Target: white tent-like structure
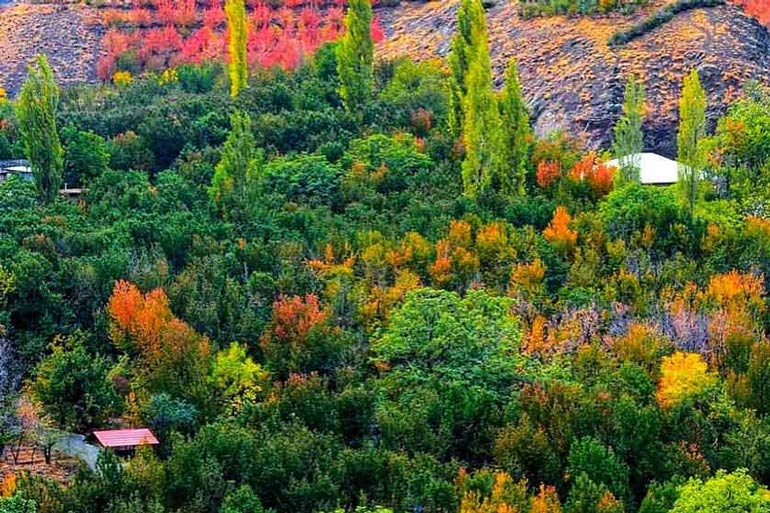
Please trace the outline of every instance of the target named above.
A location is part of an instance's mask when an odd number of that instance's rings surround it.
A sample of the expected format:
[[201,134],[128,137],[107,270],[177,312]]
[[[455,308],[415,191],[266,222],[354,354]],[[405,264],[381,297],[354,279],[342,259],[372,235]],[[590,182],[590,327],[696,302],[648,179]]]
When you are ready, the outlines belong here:
[[[678,182],[680,164],[675,161],[654,153],[640,153],[633,156],[640,168],[640,183],[650,185],[670,185]],[[620,159],[614,159],[605,164],[609,166],[620,168]]]

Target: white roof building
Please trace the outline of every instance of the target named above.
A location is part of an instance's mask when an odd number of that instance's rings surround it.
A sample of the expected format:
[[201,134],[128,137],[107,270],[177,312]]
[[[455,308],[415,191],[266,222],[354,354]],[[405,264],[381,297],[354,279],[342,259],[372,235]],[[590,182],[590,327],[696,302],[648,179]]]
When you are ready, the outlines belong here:
[[33,173],[29,163],[25,160],[19,160],[0,160],[0,182],[6,180],[11,175],[17,175],[26,180],[31,181],[33,180]]
[[[655,185],[669,185],[678,182],[680,164],[675,161],[654,153],[640,153],[634,155],[636,162],[638,162],[640,169],[640,181],[642,184]],[[609,166],[620,168],[620,162],[618,158],[605,163]]]

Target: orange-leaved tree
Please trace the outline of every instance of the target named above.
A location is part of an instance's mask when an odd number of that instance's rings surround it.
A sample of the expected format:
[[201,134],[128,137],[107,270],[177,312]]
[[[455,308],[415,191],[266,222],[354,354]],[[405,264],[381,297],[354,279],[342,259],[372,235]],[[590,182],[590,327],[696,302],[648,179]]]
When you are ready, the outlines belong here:
[[331,308],[322,306],[317,296],[313,294],[303,296],[281,296],[274,302],[272,318],[265,329],[260,344],[265,356],[266,364],[270,371],[279,379],[285,380],[293,373],[306,374],[312,372],[326,372],[331,370],[340,356],[342,350],[347,342],[341,330],[330,322],[332,315]]
[[185,322],[175,317],[170,308],[168,297],[162,289],[158,288],[144,294],[132,283],[118,279],[107,307],[110,320],[109,331],[113,343],[125,352],[137,359],[135,371],[144,378],[149,392],[164,391],[200,402],[203,396],[210,363],[210,347],[208,338],[199,334]]
[[557,206],[551,221],[544,231],[543,234],[546,239],[557,247],[563,254],[570,254],[576,245],[578,233],[569,228],[572,218],[564,206]]

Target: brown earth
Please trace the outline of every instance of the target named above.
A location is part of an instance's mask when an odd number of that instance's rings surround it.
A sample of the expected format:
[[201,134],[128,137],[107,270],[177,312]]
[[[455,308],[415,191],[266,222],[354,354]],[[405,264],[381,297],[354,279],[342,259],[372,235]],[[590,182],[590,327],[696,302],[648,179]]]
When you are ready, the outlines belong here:
[[10,453],[9,447],[6,452],[0,459],[0,488],[12,475],[19,476],[28,473],[33,476],[40,476],[62,482],[67,482],[76,472],[81,464],[78,460],[54,450],[51,464],[46,464],[40,449],[33,452],[31,447],[26,446],[21,449],[18,464],[14,463]]
[[[693,68],[697,68],[709,94],[710,114],[712,122],[739,93],[747,80],[754,79],[770,84],[770,31],[733,6],[697,9],[677,15],[674,19],[639,39],[617,49],[611,49],[606,42],[616,30],[632,25],[669,1],[659,0],[631,16],[617,15],[576,18],[558,17],[524,20],[519,17],[514,3],[502,2],[488,11],[491,48],[498,82],[510,57],[517,58],[525,97],[530,105],[536,130],[541,136],[557,129],[564,129],[582,136],[592,147],[605,146],[611,141],[611,130],[620,112],[625,78],[632,73],[644,80],[647,92],[648,114],[645,128],[647,149],[670,155],[675,154],[675,131],[682,78]],[[382,56],[393,57],[398,55],[443,56],[448,52],[458,0],[408,6],[382,14],[388,37],[379,52]]]
[[75,5],[31,4],[20,3],[0,8],[0,86],[6,89],[12,94],[18,91],[26,73],[26,66],[33,61],[38,52],[46,54],[58,79],[64,84],[95,80],[101,28],[98,23],[98,17],[95,11]]
[[[732,5],[698,9],[679,14],[671,21],[623,47],[612,49],[607,45],[608,38],[618,29],[632,25],[671,0],[653,0],[651,5],[630,16],[614,15],[578,18],[556,17],[525,20],[518,17],[514,1],[498,0],[498,5],[488,11],[491,46],[497,79],[509,58],[517,57],[525,95],[531,108],[537,132],[542,135],[557,129],[565,129],[584,138],[591,147],[605,146],[611,141],[611,129],[619,115],[625,77],[632,72],[644,80],[647,88],[648,114],[645,128],[647,149],[670,155],[674,154],[677,105],[683,75],[697,67],[709,95],[710,117],[713,121],[740,92],[744,83],[751,78],[770,84],[770,31]],[[84,6],[17,4],[0,9],[0,85],[14,94],[23,79],[25,66],[39,51],[48,54],[58,77],[65,83],[94,81],[100,31],[97,11]],[[416,58],[444,56],[448,53],[458,0],[407,2],[398,7],[377,10],[388,38],[378,48],[379,57],[392,58],[404,55]]]

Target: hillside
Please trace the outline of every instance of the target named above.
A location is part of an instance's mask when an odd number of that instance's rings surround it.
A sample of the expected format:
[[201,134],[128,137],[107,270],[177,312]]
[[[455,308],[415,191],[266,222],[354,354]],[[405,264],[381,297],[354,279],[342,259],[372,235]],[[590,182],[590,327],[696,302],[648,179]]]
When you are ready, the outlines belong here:
[[[673,20],[643,37],[615,50],[608,48],[607,40],[616,30],[633,25],[666,2],[658,2],[632,16],[616,15],[575,20],[562,17],[521,20],[513,7],[508,4],[492,8],[488,14],[493,57],[498,77],[508,59],[515,56],[518,60],[525,95],[530,104],[537,131],[541,136],[560,127],[584,136],[589,145],[596,146],[607,143],[621,104],[625,77],[631,72],[642,78],[646,85],[649,110],[646,129],[646,146],[669,155],[675,151],[673,132],[682,77],[695,66],[699,69],[709,96],[712,119],[724,109],[724,105],[738,94],[744,81],[755,78],[770,84],[770,32],[735,6],[726,6],[694,10],[677,15]],[[381,56],[447,54],[458,1],[394,10],[383,17],[388,36],[381,49]]]
[[[646,129],[646,147],[670,155],[675,152],[674,133],[680,84],[684,73],[696,66],[709,93],[712,120],[724,110],[724,105],[739,94],[743,83],[751,78],[770,83],[770,31],[732,5],[698,9],[679,14],[672,21],[621,47],[612,50],[606,42],[616,30],[632,26],[668,2],[660,0],[631,16],[615,15],[575,19],[563,17],[520,19],[513,3],[501,2],[488,12],[493,56],[498,75],[510,57],[518,58],[526,98],[530,104],[537,133],[543,135],[560,128],[580,135],[591,148],[607,144],[620,107],[624,78],[631,72],[639,76],[646,82],[649,113]],[[41,50],[50,56],[54,68],[62,82],[96,81],[102,28],[98,11],[89,7],[30,4],[17,4],[0,10],[0,84],[13,94],[23,81],[24,64]],[[406,54],[420,59],[446,55],[449,47],[458,1],[405,3],[398,7],[377,9],[386,37],[379,47],[380,58],[391,58]]]
[[94,10],[73,5],[33,4],[15,4],[0,8],[0,85],[13,94],[19,88],[26,72],[26,64],[31,61],[36,53],[41,52],[47,54],[56,73],[62,83],[70,83],[96,80],[95,70],[99,49],[100,34],[99,17]]

